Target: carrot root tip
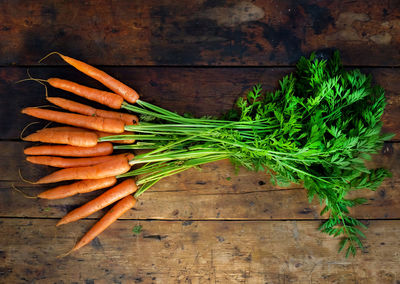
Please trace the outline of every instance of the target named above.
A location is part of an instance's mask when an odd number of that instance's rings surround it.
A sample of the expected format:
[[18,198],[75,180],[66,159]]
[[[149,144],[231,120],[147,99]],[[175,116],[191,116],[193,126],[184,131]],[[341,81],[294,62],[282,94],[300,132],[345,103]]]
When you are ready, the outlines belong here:
[[52,55],[53,55],[55,54],[60,56],[61,58],[62,56],[63,55],[58,52],[54,51],[52,52],[51,52],[38,61],[38,63],[40,63]]
[[13,182],[12,187],[13,189],[21,194],[26,198],[32,199],[36,199],[39,197],[35,196],[32,196],[27,194],[21,190],[17,188],[14,184]]
[[19,176],[21,179],[23,181],[30,184],[37,184],[37,182],[33,182],[26,179],[22,176],[21,169],[18,169]]
[[67,252],[56,256],[56,258],[62,258],[67,256],[72,253],[72,252],[76,250],[75,247],[73,248],[69,251]]
[[30,123],[23,128],[19,136],[21,140],[25,140],[25,138],[23,136],[24,132],[28,129],[27,128],[34,124],[40,123],[38,122],[33,122],[31,123]]

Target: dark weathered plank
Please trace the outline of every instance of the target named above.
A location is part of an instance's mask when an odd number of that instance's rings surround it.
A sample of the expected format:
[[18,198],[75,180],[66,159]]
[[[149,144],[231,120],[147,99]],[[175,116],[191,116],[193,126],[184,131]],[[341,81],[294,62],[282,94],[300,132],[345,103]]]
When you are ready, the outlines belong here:
[[[289,189],[280,189],[269,184],[269,177],[262,173],[255,173],[242,169],[236,176],[233,167],[227,160],[202,166],[202,171],[192,170],[164,179],[147,192],[141,196],[135,210],[125,214],[123,218],[146,219],[229,219],[258,220],[281,219],[322,219],[319,213],[321,208],[316,200],[310,205],[307,200],[305,191],[298,186],[294,185]],[[10,187],[12,182],[32,196],[52,186],[34,186],[21,182],[17,169],[21,169],[22,175],[29,180],[36,180],[54,170],[47,167],[30,164],[24,161],[22,149],[26,143],[10,142],[0,142],[1,151],[0,156],[0,189],[0,216],[15,217],[43,217],[60,218],[72,209],[97,196],[99,192],[56,201],[27,199]],[[353,213],[359,218],[367,219],[400,218],[400,193],[397,189],[400,173],[400,144],[387,144],[383,150],[382,154],[376,156],[371,166],[383,166],[393,171],[393,177],[385,181],[377,192],[362,191],[356,195],[370,199],[368,204],[357,207]],[[90,217],[100,217],[103,212]]]
[[[398,268],[400,264],[400,221],[371,221],[367,232],[366,249],[355,258],[345,258],[343,254],[337,254],[338,240],[317,232],[318,222],[297,221],[243,222],[212,221],[208,222],[150,221],[118,221],[88,246],[73,254],[63,258],[55,258],[70,249],[76,240],[92,225],[93,221],[85,221],[56,229],[54,220],[46,220],[0,219],[0,255],[3,260],[0,265],[0,283],[24,283],[28,282],[55,283],[368,283],[398,283],[400,277]],[[141,225],[143,229],[139,236],[133,233],[132,228],[137,225]]]
[[[188,112],[197,116],[210,115],[218,115],[230,109],[238,97],[244,94],[255,84],[262,83],[266,90],[271,91],[275,89],[278,81],[293,69],[290,68],[155,68],[103,68],[108,72],[139,91],[143,99],[168,109],[181,113]],[[16,81],[27,78],[26,68],[0,68],[0,139],[17,139],[22,129],[29,123],[36,120],[18,113],[23,107],[43,105],[47,104],[44,94],[44,88],[36,82],[25,82],[15,85]],[[400,111],[400,88],[398,81],[400,74],[400,69],[380,68],[362,69],[366,73],[371,73],[376,82],[384,87],[387,93],[388,104],[383,118],[384,122],[384,131],[396,133],[400,133],[400,121],[397,116]],[[71,68],[49,68],[31,68],[30,71],[33,76],[39,78],[59,77],[72,80],[95,87],[102,87],[97,83]],[[53,96],[68,95],[53,88],[49,88],[49,94]],[[69,98],[80,101],[78,97],[73,95]],[[85,102],[94,105],[90,102]]]
[[42,0],[40,1],[0,1],[0,37],[5,40],[0,41],[0,65],[21,64],[27,65],[34,64],[47,53],[55,50],[77,57],[95,64],[118,65],[281,65],[293,64],[303,55],[319,49],[322,55],[334,48],[339,48],[342,52],[346,64],[361,65],[398,66],[400,62],[399,46],[400,42],[400,8],[397,0],[376,1],[372,0],[364,1],[309,1],[243,1],[239,0],[227,1],[158,1],[154,0],[128,1],[68,1]]

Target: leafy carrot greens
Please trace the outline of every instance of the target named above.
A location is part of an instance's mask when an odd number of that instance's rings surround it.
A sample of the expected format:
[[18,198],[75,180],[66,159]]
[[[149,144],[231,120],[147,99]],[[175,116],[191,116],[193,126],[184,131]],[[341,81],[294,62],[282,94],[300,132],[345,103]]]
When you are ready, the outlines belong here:
[[[322,232],[342,238],[340,250],[345,248],[347,256],[356,253],[357,248],[362,248],[361,239],[365,236],[360,229],[365,227],[361,222],[349,215],[349,208],[365,203],[365,199],[349,199],[345,197],[349,191],[365,188],[375,190],[385,178],[389,176],[389,172],[383,168],[367,169],[363,161],[370,159],[370,154],[375,153],[382,147],[384,141],[390,139],[393,135],[381,135],[381,117],[385,106],[384,91],[381,87],[372,85],[370,76],[364,75],[358,70],[348,70],[343,68],[338,51],[328,60],[318,60],[313,53],[310,58],[300,58],[295,71],[282,79],[277,90],[273,92],[263,92],[261,85],[257,85],[243,98],[239,98],[235,107],[220,119],[207,117],[195,118],[180,115],[140,100],[134,105],[124,102],[121,107],[141,115],[141,124],[126,126],[124,129],[138,134],[115,136],[111,139],[136,139],[138,143],[131,145],[114,146],[120,149],[156,149],[137,156],[133,163],[143,165],[119,177],[141,175],[137,183],[140,187],[135,196],[139,196],[162,178],[202,164],[228,158],[236,165],[257,171],[262,170],[270,174],[273,182],[283,185],[294,183],[302,183],[306,190],[310,201],[316,196],[325,206],[321,213],[329,217],[319,228]],[[102,137],[99,141],[106,141],[112,138]]]

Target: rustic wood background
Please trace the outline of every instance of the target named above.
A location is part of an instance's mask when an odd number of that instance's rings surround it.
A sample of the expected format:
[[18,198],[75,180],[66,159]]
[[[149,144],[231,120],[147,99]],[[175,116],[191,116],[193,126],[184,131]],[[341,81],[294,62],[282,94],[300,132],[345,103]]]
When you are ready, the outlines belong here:
[[[42,0],[38,1],[4,1],[0,2],[0,146],[0,283],[396,283],[400,283],[400,146],[396,141],[400,139],[400,0],[321,1],[227,1],[223,0],[185,1],[113,1],[109,0],[73,1]],[[364,250],[355,257],[346,259],[342,254],[337,254],[338,240],[317,232],[321,220],[319,203],[308,203],[304,190],[300,188],[279,189],[271,185],[264,173],[252,173],[241,169],[236,176],[230,162],[224,161],[203,166],[202,171],[191,170],[164,180],[141,197],[137,206],[85,248],[65,258],[55,258],[70,249],[103,212],[76,223],[56,228],[55,224],[65,213],[92,198],[92,194],[56,201],[26,199],[11,189],[12,184],[33,195],[49,187],[28,185],[18,177],[18,168],[24,177],[34,180],[53,170],[25,163],[22,151],[28,144],[19,140],[19,133],[32,119],[18,113],[22,107],[46,104],[43,87],[34,82],[14,83],[26,77],[26,69],[37,78],[61,77],[98,87],[102,87],[52,56],[43,64],[36,63],[44,55],[55,50],[98,66],[138,90],[145,100],[179,112],[190,112],[196,115],[218,114],[231,107],[236,97],[244,93],[254,84],[259,82],[272,91],[280,77],[290,72],[299,57],[314,51],[324,59],[335,49],[340,49],[345,64],[372,74],[375,81],[386,89],[388,105],[384,115],[384,129],[398,135],[374,157],[372,164],[385,166],[393,172],[393,178],[386,180],[378,191],[358,193],[369,199],[369,203],[359,207],[352,213],[369,226]],[[132,230],[137,224],[143,227],[141,234],[134,234]],[[50,89],[55,96],[63,93]]]

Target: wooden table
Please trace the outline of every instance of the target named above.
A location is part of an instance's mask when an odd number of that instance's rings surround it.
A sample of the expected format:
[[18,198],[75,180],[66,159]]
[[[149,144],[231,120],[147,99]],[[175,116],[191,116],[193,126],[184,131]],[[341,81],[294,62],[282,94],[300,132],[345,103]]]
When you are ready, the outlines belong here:
[[[315,51],[324,59],[335,47],[341,51],[345,65],[360,68],[386,89],[388,105],[384,115],[384,130],[400,134],[400,4],[399,0],[375,1],[156,1],[68,1],[43,0],[39,1],[0,1],[0,97],[1,109],[0,132],[1,139],[0,178],[0,283],[388,283],[400,283],[400,192],[398,186],[400,175],[400,146],[394,141],[387,143],[371,164],[388,167],[394,174],[375,192],[365,191],[359,194],[369,199],[368,203],[351,212],[369,226],[364,250],[352,259],[337,253],[338,241],[317,231],[323,217],[319,216],[320,207],[317,202],[308,203],[304,189],[295,187],[283,189],[272,186],[265,174],[240,170],[237,175],[228,161],[214,163],[165,179],[141,197],[136,207],[86,247],[64,258],[55,258],[70,249],[104,211],[82,221],[56,228],[55,223],[67,212],[95,196],[91,194],[55,201],[27,199],[11,188],[12,184],[33,196],[49,186],[35,186],[22,182],[18,174],[18,168],[26,179],[34,180],[53,170],[46,167],[34,166],[24,161],[23,148],[31,144],[21,142],[19,135],[24,126],[34,120],[19,114],[20,108],[46,104],[43,87],[35,82],[14,83],[26,77],[26,68],[36,78],[62,77],[97,87],[101,86],[66,65],[55,57],[50,58],[43,64],[36,63],[43,55],[55,50],[98,66],[138,90],[145,100],[180,113],[191,112],[197,116],[219,114],[230,108],[237,97],[259,81],[267,90],[273,90],[282,76],[289,73],[300,56]],[[139,224],[143,230],[137,235],[131,230]],[[51,95],[62,95],[59,91],[50,88]]]

